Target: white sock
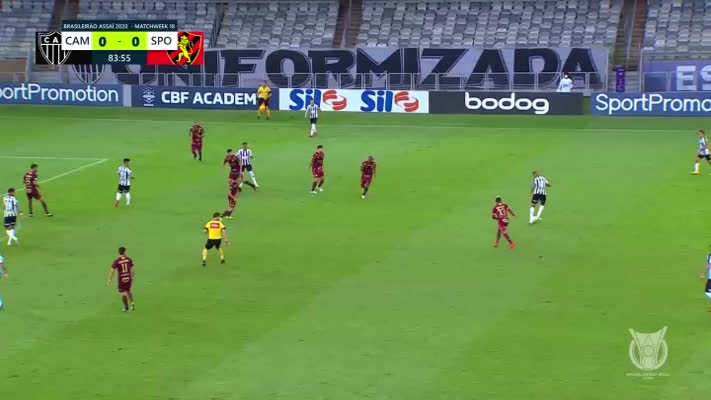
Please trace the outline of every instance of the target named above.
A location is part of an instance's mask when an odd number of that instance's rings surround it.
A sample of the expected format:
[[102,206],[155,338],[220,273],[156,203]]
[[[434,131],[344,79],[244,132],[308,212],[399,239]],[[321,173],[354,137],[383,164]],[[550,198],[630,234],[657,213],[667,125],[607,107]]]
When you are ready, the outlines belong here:
[[125,194],[126,198],[126,205],[130,205],[131,197],[130,193],[127,193]]
[[11,238],[15,240],[16,241],[18,240],[17,236],[15,234],[15,230],[13,229],[12,228],[9,232]]
[[698,172],[699,170],[699,162],[696,162],[694,165],[694,172]]
[[253,171],[249,171],[250,178],[252,182],[255,186],[258,186],[255,175]]
[[121,193],[117,192],[116,195],[116,201],[119,201],[121,198]]
[[2,298],[0,295],[0,308],[2,308],[3,303],[2,302]]
[[543,205],[540,205],[538,209],[537,215],[536,218],[540,218],[541,215],[543,211],[544,207]]
[[530,217],[529,219],[531,223],[534,219],[534,210],[535,210],[534,206],[531,206],[530,209]]

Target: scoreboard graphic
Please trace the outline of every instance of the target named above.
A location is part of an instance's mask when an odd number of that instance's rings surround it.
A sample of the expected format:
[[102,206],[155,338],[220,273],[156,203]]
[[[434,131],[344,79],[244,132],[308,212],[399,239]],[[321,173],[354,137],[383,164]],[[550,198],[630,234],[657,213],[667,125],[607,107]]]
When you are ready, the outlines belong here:
[[176,21],[142,21],[138,20],[122,21],[71,21],[62,21],[62,30],[54,32],[36,32],[35,63],[42,65],[130,64],[153,65],[202,65],[204,61],[204,32],[196,32],[178,31]]

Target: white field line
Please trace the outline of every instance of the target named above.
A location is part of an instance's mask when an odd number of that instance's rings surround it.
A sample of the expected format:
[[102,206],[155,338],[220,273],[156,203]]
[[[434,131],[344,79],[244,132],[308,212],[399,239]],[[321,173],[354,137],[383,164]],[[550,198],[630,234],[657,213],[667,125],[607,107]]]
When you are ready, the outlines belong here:
[[76,157],[57,157],[35,156],[6,156],[0,155],[0,159],[29,159],[52,160],[81,160],[90,161],[105,160],[102,158],[98,158]]
[[[436,125],[393,125],[371,124],[335,124],[330,126],[342,127],[365,128],[393,128],[410,129],[414,128],[447,129],[474,129],[497,130],[523,130],[528,128],[516,127],[500,127],[465,125],[458,126]],[[167,124],[165,123],[182,124],[191,123],[195,120],[177,120],[173,119],[169,120],[143,119],[113,118],[93,118],[50,116],[46,116],[41,118],[54,119],[73,120],[119,122],[131,122],[156,123]],[[630,132],[682,132],[688,130],[658,129],[622,129],[600,128],[535,128],[542,131],[569,131],[573,130],[580,131]],[[271,121],[267,123],[251,122],[225,121],[208,121],[209,124],[222,124],[245,125],[261,126],[261,127],[277,125],[286,126],[295,125],[292,123]],[[30,119],[36,119],[39,117],[33,116],[22,116],[0,115],[0,119],[5,118]]]
[[106,162],[109,159],[99,159],[99,160],[71,170],[63,173],[43,180],[39,182],[43,184],[60,178],[77,172],[90,167]]

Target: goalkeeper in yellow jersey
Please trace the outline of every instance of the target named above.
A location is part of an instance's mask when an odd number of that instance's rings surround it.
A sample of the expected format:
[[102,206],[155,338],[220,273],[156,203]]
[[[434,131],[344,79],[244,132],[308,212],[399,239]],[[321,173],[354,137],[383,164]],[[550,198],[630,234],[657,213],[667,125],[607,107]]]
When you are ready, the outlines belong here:
[[271,116],[271,112],[269,106],[269,99],[271,96],[272,91],[267,84],[266,80],[257,88],[258,102],[258,119],[261,119],[262,114],[266,114],[266,119],[269,120]]

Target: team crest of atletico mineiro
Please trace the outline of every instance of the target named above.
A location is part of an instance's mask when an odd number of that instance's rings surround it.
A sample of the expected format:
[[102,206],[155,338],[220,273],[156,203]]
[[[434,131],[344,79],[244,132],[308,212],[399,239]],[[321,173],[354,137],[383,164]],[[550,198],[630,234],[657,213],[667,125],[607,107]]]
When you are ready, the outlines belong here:
[[202,65],[204,62],[204,32],[178,32],[177,37],[177,45],[175,50],[154,50],[148,51],[147,62],[150,65]]

